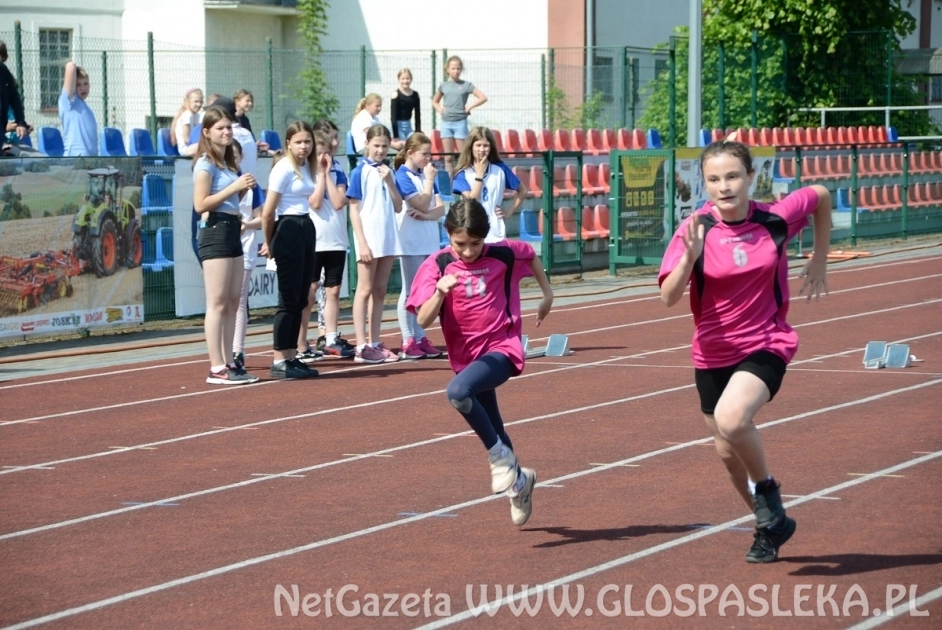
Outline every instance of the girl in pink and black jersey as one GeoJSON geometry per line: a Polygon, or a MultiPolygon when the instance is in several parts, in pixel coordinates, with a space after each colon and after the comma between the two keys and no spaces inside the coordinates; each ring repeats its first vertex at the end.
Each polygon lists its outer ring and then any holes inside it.
{"type": "Polygon", "coordinates": [[[659,275],[662,300],[669,306],[677,303],[690,283],[690,302],[695,324],[692,354],[703,416],[714,437],[716,447],[736,489],[756,515],[755,540],[745,559],[750,562],[771,562],[777,559],[779,547],[794,534],[796,522],[785,514],[778,485],[769,472],[761,439],[752,419],[760,408],[775,396],[799,344],[796,332],[786,323],[789,297],[786,245],[808,222],[807,218],[813,215],[814,253],[800,274],[805,280],[799,292],[819,297],[822,289],[827,293],[826,268],[831,226],[831,196],[823,186],[808,186],[771,205],[748,199],[748,192],[755,174],[749,149],[739,142],[716,142],[706,147],[701,157],[701,167],[710,201],[681,223],[664,255],[659,275]]]}
{"type": "Polygon", "coordinates": [[[511,500],[511,516],[515,525],[524,525],[532,511],[531,496],[537,478],[534,470],[520,467],[497,406],[496,388],[523,371],[525,355],[521,340],[522,327],[519,280],[533,274],[544,294],[537,313],[537,327],[548,314],[552,305],[553,293],[545,273],[531,246],[525,242],[511,241],[488,245],[484,243],[490,229],[487,212],[476,199],[461,199],[452,206],[445,220],[450,242],[449,246],[430,256],[420,267],[413,282],[407,308],[416,314],[419,326],[426,328],[439,316],[451,366],[456,375],[447,387],[448,399],[470,425],[488,450],[494,493],[506,492],[511,500]]]}

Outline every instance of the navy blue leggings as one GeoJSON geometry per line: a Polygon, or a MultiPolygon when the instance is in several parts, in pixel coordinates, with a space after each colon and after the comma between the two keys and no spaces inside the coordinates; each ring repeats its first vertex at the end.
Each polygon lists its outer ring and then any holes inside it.
{"type": "Polygon", "coordinates": [[[514,367],[509,358],[503,354],[495,352],[486,354],[473,362],[454,377],[447,387],[447,394],[449,401],[462,415],[481,440],[487,449],[492,448],[499,440],[513,451],[513,446],[504,429],[503,422],[497,405],[496,388],[508,380],[513,373],[514,367]]]}

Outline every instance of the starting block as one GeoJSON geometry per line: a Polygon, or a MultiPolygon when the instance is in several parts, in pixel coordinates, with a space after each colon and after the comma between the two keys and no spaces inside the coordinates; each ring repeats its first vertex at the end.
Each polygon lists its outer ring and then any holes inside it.
{"type": "Polygon", "coordinates": [[[561,357],[573,354],[568,345],[568,335],[562,334],[552,334],[548,339],[546,347],[532,348],[529,345],[529,340],[527,335],[522,335],[521,339],[525,355],[527,359],[545,356],[561,357]]]}
{"type": "Polygon", "coordinates": [[[910,348],[908,344],[889,344],[885,342],[872,341],[867,344],[863,361],[865,368],[869,369],[894,368],[906,368],[910,366],[911,362],[914,358],[910,354],[910,348]]]}

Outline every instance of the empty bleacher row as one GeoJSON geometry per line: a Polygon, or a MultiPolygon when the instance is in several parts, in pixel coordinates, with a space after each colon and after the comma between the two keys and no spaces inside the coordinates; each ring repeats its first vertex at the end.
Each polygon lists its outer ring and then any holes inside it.
{"type": "Polygon", "coordinates": [[[898,143],[898,134],[893,127],[861,126],[859,127],[832,127],[756,128],[702,129],[699,140],[701,146],[705,146],[711,142],[723,140],[736,131],[736,140],[750,146],[765,146],[783,148],[792,148],[796,147],[826,149],[847,149],[854,145],[882,145],[898,143]]]}
{"type": "MultiPolygon", "coordinates": [[[[866,186],[858,187],[857,212],[898,210],[902,207],[903,187],[899,184],[886,185],[866,186]]],[[[942,182],[925,182],[923,183],[910,183],[907,188],[906,198],[908,206],[914,208],[936,206],[942,206],[942,182]]],[[[838,188],[837,193],[837,211],[849,211],[851,207],[851,190],[847,188],[838,188]]]]}
{"type": "MultiPolygon", "coordinates": [[[[834,180],[849,178],[852,174],[852,156],[848,154],[832,154],[824,155],[803,155],[801,177],[803,182],[834,180]]],[[[861,153],[858,157],[857,177],[894,177],[901,176],[903,172],[903,155],[897,152],[861,153]]],[[[911,154],[908,170],[909,174],[935,174],[942,173],[942,153],[934,151],[919,151],[911,154]]],[[[785,179],[793,179],[796,175],[796,156],[778,156],[778,177],[785,179]]]]}

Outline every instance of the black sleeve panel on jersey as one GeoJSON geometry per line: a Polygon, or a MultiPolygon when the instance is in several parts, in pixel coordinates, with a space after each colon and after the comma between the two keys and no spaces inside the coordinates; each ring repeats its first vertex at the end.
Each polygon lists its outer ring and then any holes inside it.
{"type": "MultiPolygon", "coordinates": [[[[705,246],[704,250],[695,262],[693,270],[694,280],[696,283],[698,294],[702,299],[705,280],[704,267],[705,246]]],[[[712,228],[716,226],[717,221],[712,214],[700,214],[699,217],[700,224],[704,226],[704,245],[706,241],[707,234],[712,228]]]]}
{"type": "MultiPolygon", "coordinates": [[[[752,219],[754,223],[767,229],[775,244],[778,258],[781,259],[784,252],[788,239],[788,225],[786,220],[782,217],[776,214],[758,209],[754,211],[752,219]]],[[[784,301],[783,291],[779,281],[779,275],[776,271],[774,278],[773,289],[778,307],[781,307],[784,301]]]]}

